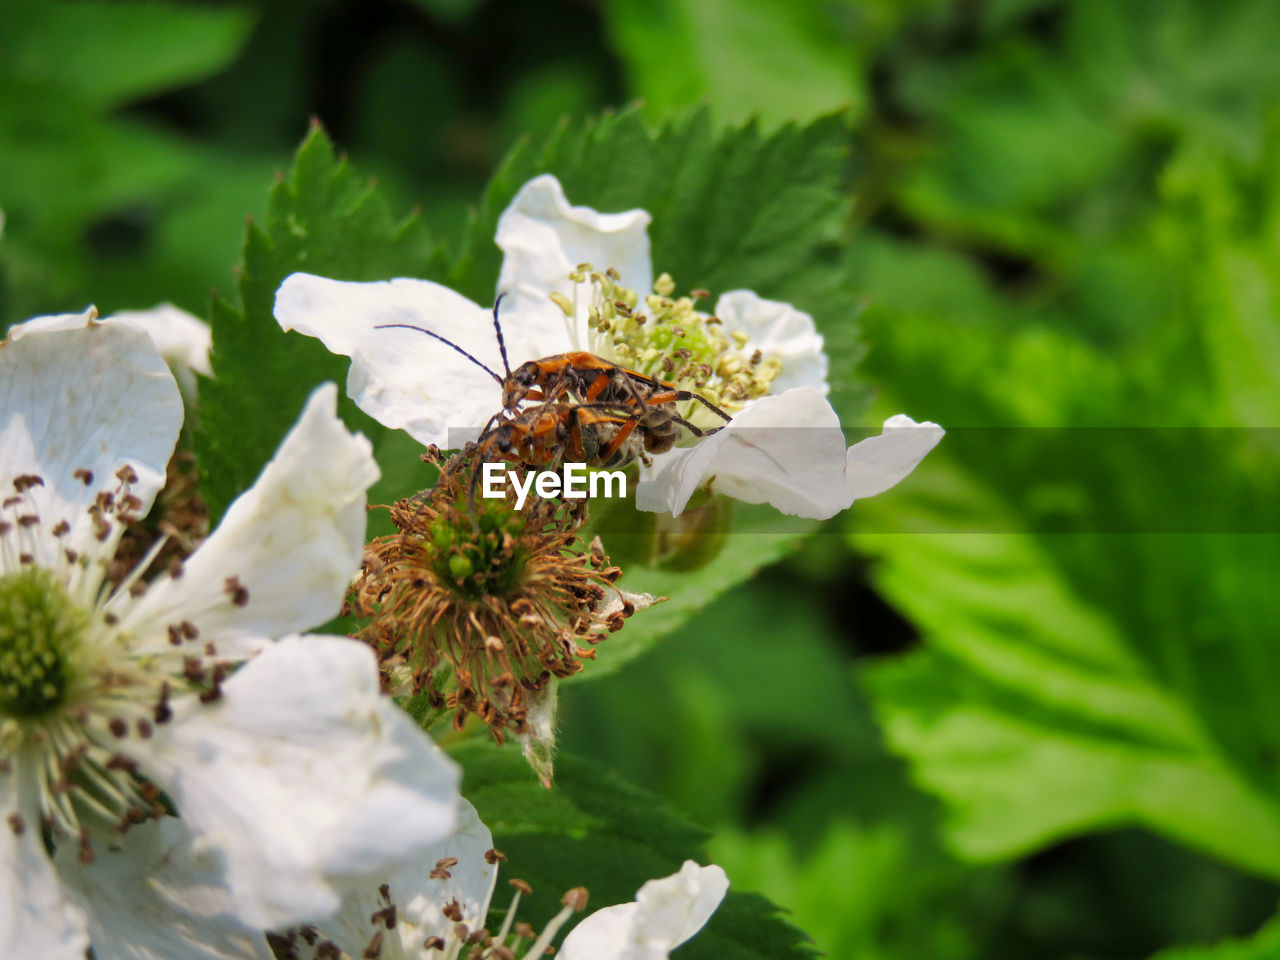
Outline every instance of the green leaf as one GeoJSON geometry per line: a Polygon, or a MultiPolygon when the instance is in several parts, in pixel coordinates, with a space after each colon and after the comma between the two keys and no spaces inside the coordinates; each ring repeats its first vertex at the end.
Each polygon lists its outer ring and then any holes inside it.
{"type": "Polygon", "coordinates": [[[1280,112],[1273,110],[1268,117],[1264,147],[1258,160],[1241,164],[1222,151],[1195,144],[1178,154],[1162,174],[1161,187],[1166,206],[1155,230],[1173,261],[1194,266],[1189,293],[1197,323],[1198,342],[1190,345],[1204,365],[1201,403],[1210,402],[1216,408],[1204,415],[1205,421],[1247,425],[1274,424],[1280,416],[1280,325],[1276,321],[1280,249],[1274,241],[1280,222],[1280,112]]]}
{"type": "MultiPolygon", "coordinates": [[[[451,748],[451,755],[464,766],[465,793],[494,833],[495,845],[508,857],[502,875],[523,878],[535,891],[520,907],[520,917],[538,926],[559,909],[559,899],[567,889],[585,885],[591,893],[588,912],[607,905],[632,901],[643,882],[675,873],[685,859],[698,859],[707,834],[652,796],[628,784],[607,771],[567,756],[558,757],[556,789],[544,790],[517,750],[474,741],[451,748]]],[[[702,958],[725,960],[799,960],[815,956],[801,933],[780,918],[776,909],[760,896],[732,890],[704,929],[677,952],[683,960],[702,958]]]]}
{"type": "Polygon", "coordinates": [[[607,211],[643,207],[654,216],[650,231],[656,272],[670,271],[682,288],[705,288],[715,294],[746,285],[764,296],[777,297],[782,289],[799,291],[831,261],[847,204],[838,192],[847,146],[845,120],[836,114],[803,126],[789,125],[766,136],[753,123],[716,134],[705,109],[691,112],[650,130],[634,110],[578,124],[564,123],[540,150],[527,145],[512,151],[489,185],[482,208],[469,228],[463,256],[450,275],[464,292],[479,282],[490,286],[478,292],[490,297],[500,258],[492,243],[498,216],[526,181],[546,171],[559,176],[571,201],[607,211]]]}
{"type": "MultiPolygon", "coordinates": [[[[282,332],[272,314],[276,289],[291,272],[303,270],[342,280],[365,281],[425,273],[433,248],[419,217],[394,218],[372,184],[335,156],[326,135],[317,126],[299,149],[292,171],[272,191],[267,216],[261,225],[250,223],[239,281],[240,305],[215,298],[212,309],[214,377],[201,383],[197,450],[202,473],[202,491],[216,517],[259,473],[299,414],[306,399],[317,384],[329,379],[345,385],[348,359],[330,354],[318,340],[282,332]]],[[[339,407],[349,426],[363,431],[378,446],[386,431],[344,399],[339,407]]]]}
{"type": "MultiPolygon", "coordinates": [[[[1231,535],[1247,508],[1259,530],[1276,530],[1276,464],[1265,435],[1236,431],[966,431],[961,426],[903,487],[866,505],[853,518],[857,546],[878,557],[875,582],[923,634],[927,650],[870,673],[871,690],[892,745],[910,758],[920,783],[949,802],[952,840],[963,853],[981,859],[1013,856],[1074,832],[1139,823],[1266,876],[1280,871],[1280,806],[1275,803],[1274,745],[1280,732],[1268,704],[1274,701],[1277,654],[1269,632],[1271,592],[1263,586],[1278,557],[1274,538],[1231,535]],[[1241,476],[1243,462],[1262,473],[1241,476]]],[[[983,331],[915,323],[884,328],[890,356],[915,409],[948,408],[957,419],[980,418],[1001,399],[1003,416],[1020,414],[1025,397],[1027,420],[1051,423],[1093,409],[1142,418],[1143,406],[1116,403],[1115,372],[1079,350],[1028,350],[1038,332],[995,338],[983,331]],[[1077,358],[1097,375],[1070,376],[1077,358]],[[998,355],[1002,373],[981,379],[998,355]]]]}
{"type": "Polygon", "coordinates": [[[799,849],[775,828],[749,834],[735,830],[719,833],[709,844],[714,857],[745,882],[775,900],[795,905],[794,921],[810,933],[826,956],[947,960],[966,960],[983,955],[979,947],[983,923],[977,907],[995,885],[986,873],[954,864],[920,863],[901,824],[885,823],[870,828],[839,820],[824,830],[813,849],[799,849]]]}
{"type": "Polygon", "coordinates": [[[242,213],[255,205],[244,202],[247,171],[260,184],[257,167],[231,152],[201,147],[187,137],[175,137],[144,118],[109,115],[113,108],[205,77],[231,62],[246,40],[253,17],[237,7],[196,7],[162,3],[20,0],[5,7],[5,27],[0,35],[0,204],[7,217],[5,242],[0,248],[6,286],[0,298],[0,325],[36,314],[81,309],[91,302],[105,312],[146,307],[167,299],[193,310],[233,257],[242,213]],[[211,207],[220,216],[185,244],[171,242],[211,207]]]}
{"type": "Polygon", "coordinates": [[[428,13],[447,23],[455,24],[464,22],[470,18],[481,4],[481,0],[415,0],[415,3],[428,13]]]}
{"type": "MultiPolygon", "coordinates": [[[[781,578],[762,575],[745,589],[724,594],[673,633],[668,642],[623,672],[596,683],[563,685],[560,689],[561,745],[572,754],[601,762],[658,792],[702,823],[733,822],[746,814],[742,807],[762,763],[762,750],[774,749],[788,756],[844,758],[879,752],[868,711],[854,690],[825,613],[812,599],[776,582],[781,578]]],[[[788,780],[788,791],[833,769],[837,761],[807,763],[788,780]]],[[[656,607],[637,614],[625,629],[603,642],[600,655],[606,667],[614,659],[607,647],[616,641],[631,643],[626,634],[656,607]]],[[[864,781],[859,799],[866,799],[871,792],[864,781]]]]}
{"type": "Polygon", "coordinates": [[[763,568],[794,551],[803,538],[818,528],[816,523],[782,515],[769,506],[736,505],[730,501],[718,501],[713,525],[723,527],[724,532],[695,533],[679,552],[657,563],[643,551],[654,543],[654,514],[642,514],[622,502],[598,505],[590,530],[598,527],[611,560],[625,570],[618,586],[632,593],[648,593],[668,599],[647,608],[630,617],[622,630],[603,641],[600,656],[569,682],[603,677],[635,658],[724,593],[747,580],[763,568]]]}
{"type": "Polygon", "coordinates": [[[1249,0],[1229,6],[1161,0],[1139,6],[1087,0],[1062,6],[1061,23],[1048,41],[1038,31],[1014,30],[993,35],[978,49],[910,64],[900,91],[907,108],[931,119],[941,135],[915,171],[902,178],[901,200],[916,214],[949,232],[980,236],[1008,248],[1045,254],[1050,259],[1078,255],[1112,229],[1136,205],[1149,204],[1147,166],[1157,138],[1186,138],[1219,145],[1238,156],[1250,155],[1260,144],[1262,108],[1280,91],[1280,68],[1267,53],[1280,26],[1280,11],[1265,0],[1249,0]]]}
{"type": "Polygon", "coordinates": [[[632,89],[655,114],[707,98],[723,121],[741,122],[759,114],[768,123],[809,117],[860,102],[862,66],[851,43],[856,30],[853,15],[836,6],[788,3],[784,0],[714,0],[705,3],[690,0],[613,0],[604,7],[614,48],[628,68],[632,89]]]}
{"type": "Polygon", "coordinates": [[[245,9],[232,6],[196,6],[153,0],[125,3],[118,0],[62,0],[56,3],[20,0],[8,4],[5,30],[0,43],[0,64],[6,64],[3,71],[38,88],[56,89],[99,111],[204,78],[225,67],[241,49],[255,18],[245,9]]]}
{"type": "MultiPolygon", "coordinates": [[[[1156,241],[1148,253],[1169,289],[1169,314],[1115,350],[1102,352],[1069,333],[1048,330],[961,270],[929,277],[937,289],[910,290],[897,257],[864,261],[886,302],[866,317],[877,348],[869,362],[907,409],[953,428],[936,453],[901,487],[849,516],[854,544],[876,556],[875,583],[921,632],[925,649],[867,674],[876,707],[892,746],[909,758],[918,782],[947,801],[952,843],[969,857],[1007,858],[1079,832],[1139,824],[1264,877],[1280,876],[1280,714],[1280,654],[1273,631],[1278,602],[1270,583],[1280,558],[1280,463],[1270,425],[1280,413],[1276,385],[1280,194],[1275,167],[1280,135],[1272,121],[1258,159],[1243,162],[1224,149],[1199,145],[1180,152],[1161,177],[1160,208],[1144,231],[1156,241]],[[1022,429],[964,429],[994,423],[1022,429]]],[[[1126,313],[1132,304],[1121,295],[1109,312],[1126,313]]]]}
{"type": "MultiPolygon", "coordinates": [[[[119,212],[155,209],[193,175],[196,158],[178,142],[138,123],[122,121],[110,123],[86,113],[81,107],[44,99],[30,100],[0,77],[0,137],[7,145],[0,153],[0,208],[6,212],[5,242],[0,249],[14,288],[5,320],[20,321],[35,313],[64,308],[84,309],[85,301],[65,302],[66,290],[77,288],[90,265],[83,234],[92,222],[119,212]]],[[[96,302],[101,294],[96,289],[90,295],[96,302]]]]}
{"type": "Polygon", "coordinates": [[[846,122],[840,114],[762,134],[754,123],[716,134],[706,110],[697,110],[649,130],[635,110],[582,123],[565,123],[541,148],[524,144],[513,150],[490,183],[449,276],[449,284],[480,303],[492,300],[501,257],[493,242],[498,217],[524,183],[543,172],[559,176],[572,203],[612,212],[641,206],[654,216],[650,231],[655,273],[670,272],[681,290],[704,288],[716,296],[729,290],[747,288],[769,298],[790,302],[813,315],[830,342],[833,388],[846,391],[844,410],[861,400],[852,371],[859,358],[856,298],[847,287],[838,252],[848,202],[839,191],[847,150],[846,122]]]}
{"type": "Polygon", "coordinates": [[[910,615],[927,648],[868,670],[865,677],[891,747],[910,758],[917,782],[949,803],[949,838],[959,853],[977,860],[1009,858],[1078,832],[1130,824],[1142,824],[1246,869],[1271,877],[1280,876],[1280,805],[1257,784],[1198,711],[1199,704],[1131,646],[1122,624],[1082,599],[1034,538],[1018,533],[963,533],[975,529],[1018,529],[964,475],[938,466],[913,478],[907,505],[895,509],[931,517],[944,533],[857,534],[856,545],[879,558],[875,579],[881,589],[910,615]]]}
{"type": "MultiPolygon", "coordinates": [[[[787,564],[720,598],[643,659],[601,682],[559,688],[560,749],[605,765],[632,783],[641,783],[716,832],[707,849],[740,886],[760,892],[792,913],[792,918],[828,956],[954,960],[982,956],[983,932],[997,906],[1004,870],[962,865],[935,841],[939,806],[907,784],[903,766],[884,749],[862,696],[854,689],[843,641],[865,625],[831,615],[842,599],[819,587],[804,590],[787,564]],[[912,922],[923,911],[930,917],[927,924],[912,922]]],[[[808,540],[807,558],[817,545],[838,548],[835,537],[808,540]]]]}
{"type": "Polygon", "coordinates": [[[1219,942],[1212,945],[1174,948],[1162,951],[1153,956],[1151,960],[1277,960],[1280,956],[1280,918],[1274,918],[1251,938],[1219,942]]]}

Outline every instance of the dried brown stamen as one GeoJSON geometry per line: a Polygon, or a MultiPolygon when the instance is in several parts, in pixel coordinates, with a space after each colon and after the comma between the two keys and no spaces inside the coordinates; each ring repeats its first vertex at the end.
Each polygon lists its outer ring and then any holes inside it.
{"type": "MultiPolygon", "coordinates": [[[[208,510],[197,489],[198,476],[193,454],[181,450],[176,452],[167,465],[165,483],[147,517],[138,517],[142,502],[128,491],[128,486],[137,482],[137,474],[131,469],[118,471],[116,475],[123,485],[119,497],[111,500],[119,504],[119,519],[127,524],[107,573],[107,583],[118,585],[132,572],[162,537],[166,540],[152,560],[152,569],[158,571],[168,568],[172,576],[180,576],[182,563],[207,535],[209,523],[208,510]]],[[[75,475],[89,485],[93,476],[90,470],[76,470],[75,475]]]]}
{"type": "Polygon", "coordinates": [[[506,501],[474,498],[473,473],[481,464],[466,450],[444,464],[438,454],[427,456],[444,469],[437,487],[387,508],[399,532],[371,542],[351,599],[350,612],[371,620],[357,635],[377,651],[389,686],[395,692],[425,694],[433,708],[450,710],[459,728],[471,714],[480,717],[500,743],[510,733],[528,734],[530,712],[553,679],[574,675],[596,652],[590,647],[621,625],[628,603],[613,585],[622,571],[610,566],[599,544],[584,544],[578,533],[586,517],[585,501],[531,498],[517,511],[512,494],[506,501]]]}

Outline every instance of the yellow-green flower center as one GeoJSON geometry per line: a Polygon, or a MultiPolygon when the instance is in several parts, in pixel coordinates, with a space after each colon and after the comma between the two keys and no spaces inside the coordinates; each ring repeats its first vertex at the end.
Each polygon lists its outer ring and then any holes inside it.
{"type": "MultiPolygon", "coordinates": [[[[620,275],[612,268],[602,272],[585,263],[569,276],[573,282],[593,287],[587,318],[594,347],[599,340],[599,352],[627,368],[673,383],[678,387],[697,393],[728,412],[734,413],[751,400],[769,393],[773,381],[782,370],[781,360],[752,347],[745,331],[726,331],[720,319],[696,310],[696,301],[709,295],[704,291],[692,291],[688,296],[674,298],[675,282],[664,272],[654,283],[654,291],[641,302],[636,292],[619,284],[620,275]]],[[[560,294],[552,298],[572,317],[574,305],[560,294]]],[[[689,416],[699,416],[697,407],[690,407],[689,416]]]]}
{"type": "Polygon", "coordinates": [[[485,501],[476,505],[475,524],[464,510],[443,511],[430,524],[430,546],[432,567],[439,579],[466,599],[475,601],[485,597],[504,597],[516,586],[524,569],[527,553],[519,541],[525,525],[523,517],[503,502],[485,501]]]}
{"type": "Polygon", "coordinates": [[[89,621],[87,613],[74,604],[61,584],[47,571],[31,567],[0,577],[0,716],[18,719],[36,718],[55,710],[64,704],[72,681],[75,654],[89,621]]]}

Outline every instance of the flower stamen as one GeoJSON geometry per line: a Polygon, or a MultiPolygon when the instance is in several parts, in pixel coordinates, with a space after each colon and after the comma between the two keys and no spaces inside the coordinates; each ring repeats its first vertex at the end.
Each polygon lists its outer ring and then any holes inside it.
{"type": "Polygon", "coordinates": [[[522,736],[530,733],[530,713],[554,679],[576,674],[596,652],[590,647],[618,628],[635,606],[612,585],[621,575],[599,548],[592,549],[576,535],[586,517],[585,501],[533,498],[518,510],[508,487],[508,499],[473,502],[471,475],[482,466],[473,451],[465,451],[445,464],[437,452],[426,457],[444,469],[435,488],[390,506],[391,519],[400,532],[371,542],[352,597],[351,612],[371,620],[358,635],[377,651],[392,692],[425,694],[432,709],[451,712],[459,728],[471,714],[479,716],[500,743],[510,731],[522,736]]]}
{"type": "MultiPolygon", "coordinates": [[[[622,286],[616,268],[600,271],[590,264],[582,264],[568,276],[575,286],[572,304],[558,292],[550,296],[565,313],[571,337],[577,347],[576,322],[580,300],[590,298],[586,311],[589,351],[648,376],[658,377],[704,398],[733,414],[749,401],[769,393],[774,380],[782,372],[782,360],[749,347],[750,335],[740,330],[724,332],[720,319],[696,310],[696,301],[709,295],[704,290],[694,290],[689,296],[672,299],[676,282],[665,272],[654,283],[654,292],[641,299],[636,292],[622,286]]],[[[700,425],[714,425],[700,404],[689,402],[680,414],[700,425]]]]}
{"type": "MultiPolygon", "coordinates": [[[[168,534],[161,534],[138,561],[115,582],[107,575],[125,527],[136,522],[144,502],[131,492],[138,473],[128,464],[115,473],[113,488],[99,491],[86,508],[83,522],[103,549],[86,554],[57,545],[75,528],[66,516],[47,529],[31,496],[45,482],[35,474],[13,477],[14,492],[0,508],[0,576],[0,753],[5,754],[2,773],[27,774],[43,828],[80,843],[82,859],[92,857],[89,824],[100,823],[120,831],[164,810],[157,788],[136,778],[137,764],[119,751],[120,742],[131,736],[149,738],[154,724],[170,720],[168,682],[157,684],[161,656],[130,653],[133,635],[108,608],[137,595],[151,566],[168,544],[168,534]]],[[[180,644],[195,638],[196,628],[185,622],[169,633],[180,644]]],[[[93,484],[93,472],[81,467],[73,475],[85,485],[93,484]]],[[[226,669],[213,671],[214,694],[226,669]]]]}

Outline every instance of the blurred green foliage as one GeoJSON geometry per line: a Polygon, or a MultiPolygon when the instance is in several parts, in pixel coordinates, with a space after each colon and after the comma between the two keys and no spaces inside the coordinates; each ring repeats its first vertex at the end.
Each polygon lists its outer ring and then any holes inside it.
{"type": "Polygon", "coordinates": [[[11,322],[42,311],[83,308],[95,299],[104,310],[150,304],[167,297],[198,310],[211,280],[226,278],[241,226],[228,212],[255,209],[271,166],[216,144],[196,145],[171,126],[156,123],[122,108],[224,70],[243,46],[255,19],[249,9],[156,3],[121,4],[88,0],[52,4],[15,0],[5,6],[5,26],[0,36],[0,208],[5,212],[4,285],[0,292],[0,319],[11,322]]]}
{"type": "MultiPolygon", "coordinates": [[[[274,285],[289,269],[358,261],[361,278],[404,272],[450,281],[481,301],[493,294],[492,220],[520,181],[546,168],[564,176],[573,202],[654,209],[656,263],[684,285],[747,286],[811,310],[829,340],[840,412],[852,422],[897,412],[939,421],[951,432],[922,468],[896,491],[861,505],[792,552],[797,533],[748,539],[696,573],[635,568],[634,580],[681,598],[616,638],[647,655],[561,692],[568,787],[627,780],[712,830],[710,852],[740,888],[767,894],[833,958],[1137,958],[1239,960],[1279,956],[1274,923],[1251,940],[1280,897],[1280,607],[1280,469],[1280,7],[1265,0],[940,0],[499,2],[492,0],[207,4],[14,1],[0,36],[0,322],[96,302],[104,312],[168,301],[204,313],[209,287],[240,289],[214,304],[218,385],[207,385],[201,467],[215,504],[245,485],[318,377],[342,377],[342,364],[294,339],[286,348],[265,322],[274,285]],[[313,115],[355,163],[347,167],[313,136],[296,169],[278,181],[313,115]],[[639,98],[642,113],[581,120],[639,98]],[[255,217],[239,278],[245,215],[255,217]]],[[[410,443],[376,436],[388,497],[417,481],[410,443]]],[[[526,824],[531,861],[539,844],[570,820],[526,824]]]]}
{"type": "MultiPolygon", "coordinates": [[[[1280,781],[1270,574],[1278,566],[1276,447],[1270,430],[1280,419],[1277,358],[1276,128],[1262,93],[1278,81],[1257,58],[1270,7],[1214,16],[1185,3],[1164,5],[1162,21],[1129,23],[1115,7],[1080,3],[1064,13],[1062,71],[1100,45],[1111,52],[1104,92],[1150,87],[1141,110],[1109,101],[1087,115],[1109,117],[1105,137],[1077,136],[1083,144],[1112,140],[1112,160],[1082,171],[1027,162],[1039,185],[957,203],[961,181],[935,169],[902,177],[894,200],[900,213],[1017,259],[1014,281],[952,261],[950,309],[895,299],[893,289],[920,243],[896,240],[893,272],[862,275],[883,306],[870,315],[873,375],[912,408],[951,410],[951,423],[1035,427],[1048,438],[959,432],[942,457],[897,496],[851,517],[857,545],[878,557],[876,581],[926,635],[928,649],[870,673],[871,687],[891,741],[913,761],[916,776],[952,806],[951,840],[971,857],[1006,856],[1087,827],[1142,823],[1272,879],[1280,877],[1280,781]],[[1095,197],[1122,191],[1094,231],[1060,212],[1088,184],[1095,197]],[[1000,536],[862,534],[883,523],[887,529],[1010,530],[1000,536]],[[1098,268],[1120,287],[1090,306],[1083,291],[1098,268]],[[1191,429],[1106,434],[1042,428],[1168,426],[1191,429]],[[1179,73],[1191,45],[1222,69],[1179,73]],[[1145,145],[1151,175],[1139,180],[1130,166],[1145,145]],[[921,201],[946,194],[947,205],[921,201]],[[1165,141],[1153,159],[1151,139],[1165,141]]],[[[983,168],[964,137],[941,154],[942,166],[983,168]]],[[[1008,142],[1014,168],[1022,145],[984,125],[989,164],[992,142],[1008,142]]],[[[1000,110],[986,97],[964,111],[970,119],[1000,110]]],[[[1012,80],[1000,67],[1004,88],[1024,92],[1041,86],[1012,80]]],[[[1049,129],[1076,138],[1065,123],[1049,129]]],[[[1050,115],[1051,97],[1034,114],[1050,115]]]]}
{"type": "Polygon", "coordinates": [[[1273,920],[1253,937],[1246,940],[1225,941],[1208,947],[1175,948],[1160,953],[1155,960],[1270,960],[1280,955],[1280,922],[1273,920]]]}

